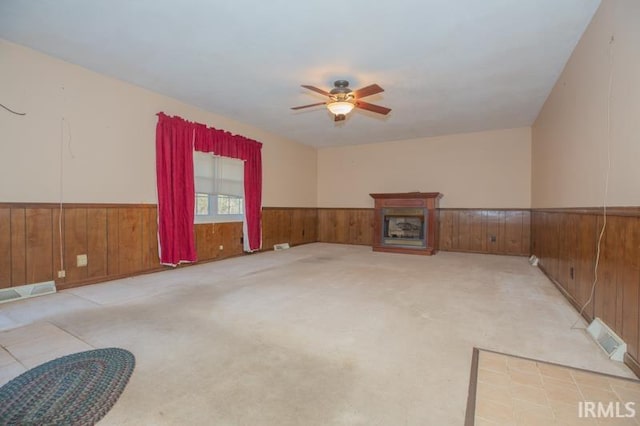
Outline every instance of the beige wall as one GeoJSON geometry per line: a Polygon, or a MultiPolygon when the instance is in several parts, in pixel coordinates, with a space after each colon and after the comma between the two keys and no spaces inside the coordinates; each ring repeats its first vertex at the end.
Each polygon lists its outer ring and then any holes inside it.
{"type": "Polygon", "coordinates": [[[599,206],[603,205],[607,165],[607,147],[610,140],[611,165],[607,205],[618,206],[640,206],[640,0],[604,0],[572,55],[532,128],[532,207],[580,207],[599,206]],[[608,111],[610,107],[610,134],[608,131],[608,111]],[[610,74],[611,78],[611,96],[608,95],[610,74]],[[609,44],[613,35],[615,43],[609,44]]]}
{"type": "Polygon", "coordinates": [[[474,133],[383,143],[320,149],[318,153],[318,207],[373,207],[373,202],[368,193],[419,191],[424,192],[442,191],[441,207],[527,208],[530,204],[530,191],[531,137],[529,128],[513,129],[474,133]]]}
{"type": "Polygon", "coordinates": [[[156,113],[161,111],[249,137],[263,142],[263,205],[271,206],[312,207],[316,205],[316,150],[223,117],[209,113],[171,98],[101,75],[0,39],[0,103],[28,114],[21,118],[0,109],[0,202],[58,202],[60,198],[60,158],[62,152],[63,166],[63,201],[71,202],[156,203],[155,175],[155,137],[156,113]]]}

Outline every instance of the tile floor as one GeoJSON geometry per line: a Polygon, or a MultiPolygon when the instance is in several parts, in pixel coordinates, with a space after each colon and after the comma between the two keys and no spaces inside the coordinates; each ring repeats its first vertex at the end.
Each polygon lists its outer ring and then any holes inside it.
{"type": "Polygon", "coordinates": [[[480,350],[479,355],[476,390],[475,426],[496,425],[538,425],[542,426],[603,425],[640,425],[640,381],[600,374],[569,367],[480,350]],[[598,412],[598,402],[604,411],[598,412]]]}

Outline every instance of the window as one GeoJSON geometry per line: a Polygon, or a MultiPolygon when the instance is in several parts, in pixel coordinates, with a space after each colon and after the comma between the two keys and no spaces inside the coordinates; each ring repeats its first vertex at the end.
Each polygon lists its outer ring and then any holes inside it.
{"type": "Polygon", "coordinates": [[[215,156],[210,153],[196,152],[194,154],[195,198],[195,223],[205,223],[242,221],[244,213],[244,162],[240,160],[215,156]]]}

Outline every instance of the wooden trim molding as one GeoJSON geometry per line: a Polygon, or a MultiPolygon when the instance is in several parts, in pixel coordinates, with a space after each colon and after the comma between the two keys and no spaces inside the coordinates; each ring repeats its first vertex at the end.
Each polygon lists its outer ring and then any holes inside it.
{"type": "MultiPolygon", "coordinates": [[[[529,209],[533,212],[560,213],[588,214],[591,215],[604,215],[604,208],[602,207],[583,207],[561,208],[541,208],[529,209]]],[[[640,207],[630,206],[612,206],[606,208],[606,214],[609,216],[625,216],[640,217],[640,207]]]]}
{"type": "Polygon", "coordinates": [[[317,210],[317,208],[313,207],[262,207],[263,212],[264,211],[283,210],[317,210]]]}
{"type": "Polygon", "coordinates": [[[625,353],[624,357],[624,361],[625,365],[627,365],[636,376],[640,378],[640,364],[637,360],[632,357],[627,353],[625,353]]]}
{"type": "Polygon", "coordinates": [[[374,211],[374,208],[366,208],[346,207],[318,207],[317,210],[328,210],[326,211],[334,210],[355,211],[368,211],[366,210],[374,211]]]}
{"type": "Polygon", "coordinates": [[[488,211],[528,211],[531,209],[525,208],[450,208],[441,208],[441,207],[437,209],[440,211],[475,211],[479,210],[488,211]]]}
{"type": "MultiPolygon", "coordinates": [[[[62,203],[62,209],[87,208],[149,208],[154,209],[158,208],[156,204],[140,203],[62,203]]],[[[60,209],[61,207],[60,203],[44,203],[22,202],[0,202],[0,208],[29,208],[36,209],[34,208],[51,209],[60,209]]]]}
{"type": "Polygon", "coordinates": [[[472,356],[470,376],[466,409],[464,426],[473,426],[475,422],[476,400],[477,394],[478,370],[479,360],[479,349],[476,347],[473,348],[472,356]]]}

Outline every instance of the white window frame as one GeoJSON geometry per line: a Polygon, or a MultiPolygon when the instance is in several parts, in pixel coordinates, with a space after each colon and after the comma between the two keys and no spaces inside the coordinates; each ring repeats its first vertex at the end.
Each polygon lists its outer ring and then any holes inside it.
{"type": "MultiPolygon", "coordinates": [[[[208,155],[214,158],[218,158],[223,160],[240,161],[226,157],[216,156],[210,153],[205,153],[194,151],[194,167],[195,189],[194,223],[198,224],[209,223],[217,223],[240,222],[244,222],[244,190],[241,197],[237,191],[236,194],[226,194],[217,192],[214,188],[213,192],[199,190],[198,184],[200,175],[197,166],[198,162],[196,157],[199,155],[203,156],[208,155]],[[228,196],[242,199],[242,214],[218,214],[218,196],[228,196]],[[206,195],[208,198],[208,215],[197,215],[197,208],[198,195],[206,195]]],[[[241,181],[243,189],[243,180],[233,180],[237,185],[241,181]]],[[[218,182],[212,183],[217,189],[218,182]]],[[[212,178],[215,182],[216,177],[212,178]]]]}

